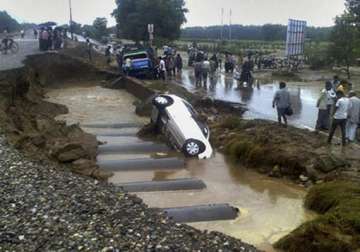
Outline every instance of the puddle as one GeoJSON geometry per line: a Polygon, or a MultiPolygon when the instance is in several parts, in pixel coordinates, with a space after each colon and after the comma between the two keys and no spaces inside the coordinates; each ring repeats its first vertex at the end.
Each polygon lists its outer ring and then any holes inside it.
{"type": "MultiPolygon", "coordinates": [[[[219,99],[235,102],[241,102],[247,104],[249,110],[245,115],[245,117],[252,118],[256,118],[273,120],[277,120],[276,110],[272,108],[272,102],[274,94],[278,88],[278,83],[260,83],[251,87],[239,87],[238,82],[233,78],[231,74],[220,73],[212,82],[208,81],[208,85],[207,88],[199,88],[195,87],[195,82],[193,70],[189,69],[184,69],[181,76],[176,80],[179,84],[183,85],[188,89],[194,91],[205,92],[212,97],[219,99]]],[[[293,124],[302,127],[307,127],[314,128],[317,119],[318,111],[316,107],[316,102],[320,92],[323,87],[323,82],[288,82],[288,88],[291,94],[292,103],[294,111],[294,115],[288,120],[293,124]]]]}
{"type": "MultiPolygon", "coordinates": [[[[196,223],[190,225],[203,230],[216,230],[240,239],[246,242],[253,244],[266,251],[272,251],[271,244],[290,232],[304,222],[313,218],[312,214],[303,208],[303,201],[306,191],[280,180],[275,180],[232,164],[226,161],[223,155],[217,153],[215,158],[206,161],[192,160],[187,160],[186,169],[156,172],[152,171],[141,171],[116,173],[109,181],[116,183],[142,181],[160,181],[165,179],[194,178],[203,180],[208,187],[203,191],[137,193],[150,207],[171,207],[186,206],[216,203],[228,203],[239,208],[241,212],[240,217],[233,221],[227,221],[196,223]]],[[[68,106],[70,113],[59,117],[70,123],[79,123],[83,124],[100,123],[144,123],[148,120],[136,116],[132,104],[136,99],[125,91],[105,89],[97,86],[91,86],[97,83],[85,83],[88,84],[77,87],[66,86],[60,89],[52,89],[47,91],[48,100],[68,106]]],[[[154,157],[159,158],[166,157],[169,153],[152,153],[146,154],[105,155],[100,158],[110,160],[154,157]]],[[[133,136],[127,136],[122,139],[116,138],[119,143],[138,142],[133,136]]],[[[270,85],[263,90],[269,90],[269,94],[274,91],[270,85]]],[[[90,129],[96,133],[102,129],[90,129]]],[[[110,140],[107,135],[103,140],[110,140]]],[[[176,156],[173,152],[169,156],[176,156]]],[[[233,89],[234,98],[237,99],[233,89]]],[[[253,98],[257,91],[254,90],[253,98]]]]}

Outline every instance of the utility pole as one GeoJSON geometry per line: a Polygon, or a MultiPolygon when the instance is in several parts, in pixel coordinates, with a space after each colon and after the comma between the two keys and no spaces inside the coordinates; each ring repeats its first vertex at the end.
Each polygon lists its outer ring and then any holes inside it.
{"type": "Polygon", "coordinates": [[[73,34],[73,25],[72,10],[72,0],[69,0],[69,4],[70,16],[70,29],[71,37],[72,41],[74,39],[73,34]]]}
{"type": "Polygon", "coordinates": [[[148,28],[149,38],[150,47],[154,46],[153,45],[154,35],[154,24],[148,24],[148,28]]]}
{"type": "Polygon", "coordinates": [[[221,41],[223,41],[223,35],[224,21],[224,8],[222,8],[221,11],[221,41]]]}
{"type": "Polygon", "coordinates": [[[231,43],[232,37],[232,9],[230,9],[230,15],[229,19],[230,17],[229,24],[229,39],[231,43]]]}

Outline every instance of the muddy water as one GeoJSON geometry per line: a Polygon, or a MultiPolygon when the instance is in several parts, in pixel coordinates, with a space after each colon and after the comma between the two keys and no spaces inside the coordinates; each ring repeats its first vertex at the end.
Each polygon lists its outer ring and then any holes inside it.
{"type": "MultiPolygon", "coordinates": [[[[207,87],[196,87],[193,70],[189,69],[185,69],[177,79],[177,83],[183,85],[190,90],[205,93],[215,98],[236,102],[246,103],[249,110],[245,116],[251,118],[256,118],[273,120],[277,120],[276,112],[272,107],[272,102],[274,94],[278,88],[278,81],[257,82],[253,87],[249,87],[239,86],[239,82],[234,79],[231,74],[220,73],[213,81],[208,81],[207,87]]],[[[295,115],[290,118],[290,122],[296,126],[303,127],[314,128],[318,114],[316,106],[316,102],[323,85],[321,82],[313,81],[315,82],[288,82],[288,87],[291,94],[292,103],[295,115]]]]}
{"type": "Polygon", "coordinates": [[[125,91],[115,91],[110,89],[106,89],[99,86],[99,82],[93,81],[95,82],[69,83],[59,85],[58,88],[54,88],[47,90],[47,96],[49,101],[61,104],[66,105],[70,111],[70,113],[66,115],[62,115],[57,118],[60,120],[64,120],[70,124],[78,123],[83,124],[100,124],[109,123],[109,124],[122,122],[123,123],[144,123],[145,120],[136,116],[134,112],[136,107],[132,106],[136,99],[125,91]]]}
{"type": "MultiPolygon", "coordinates": [[[[126,172],[116,173],[110,181],[115,183],[154,180],[158,180],[195,177],[202,180],[207,184],[207,189],[200,191],[150,193],[141,193],[137,194],[151,207],[170,207],[217,203],[228,203],[239,208],[241,212],[239,219],[229,221],[196,223],[190,225],[203,230],[216,230],[230,235],[257,246],[267,251],[273,251],[271,244],[294,229],[305,221],[311,219],[312,214],[303,209],[303,199],[306,193],[303,189],[287,184],[283,181],[271,179],[230,163],[226,161],[223,155],[217,153],[213,159],[205,161],[193,160],[187,160],[185,169],[169,172],[126,172]]],[[[94,83],[82,83],[74,88],[72,83],[62,88],[48,90],[47,95],[50,101],[67,105],[70,111],[68,115],[61,116],[60,119],[64,119],[69,123],[79,123],[83,124],[96,123],[143,123],[144,119],[137,117],[133,112],[135,108],[131,105],[136,99],[124,91],[110,90],[99,87],[94,83]]],[[[107,155],[105,159],[129,159],[149,157],[157,158],[175,154],[169,153],[135,154],[127,153],[122,155],[107,155]]],[[[121,141],[128,141],[132,143],[139,140],[132,137],[124,137],[121,141]]]]}
{"type": "MultiPolygon", "coordinates": [[[[232,164],[226,161],[223,155],[217,153],[215,158],[207,161],[190,160],[187,164],[187,170],[176,172],[159,172],[149,173],[143,178],[155,180],[170,179],[189,177],[194,177],[204,180],[208,189],[201,191],[157,193],[140,193],[139,195],[148,205],[156,207],[167,207],[188,206],[200,204],[223,203],[228,203],[239,208],[241,213],[239,218],[233,221],[225,221],[190,224],[195,227],[204,230],[214,230],[222,232],[257,246],[267,251],[273,251],[271,245],[283,236],[290,232],[305,221],[310,220],[314,215],[303,208],[303,199],[306,191],[279,180],[274,180],[238,166],[232,164]]],[[[120,180],[127,180],[123,176],[120,180]]]]}

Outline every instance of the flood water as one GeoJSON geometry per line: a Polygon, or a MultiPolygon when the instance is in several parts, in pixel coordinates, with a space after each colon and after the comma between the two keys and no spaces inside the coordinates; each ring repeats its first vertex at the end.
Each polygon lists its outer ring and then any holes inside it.
{"type": "MultiPolygon", "coordinates": [[[[184,178],[194,177],[203,180],[207,186],[206,190],[196,191],[137,193],[150,207],[158,207],[162,208],[217,203],[228,203],[240,209],[240,215],[238,219],[231,221],[224,221],[196,223],[190,225],[203,230],[216,230],[240,239],[267,251],[273,251],[271,244],[290,232],[304,222],[313,218],[312,214],[303,208],[303,200],[306,192],[302,188],[289,184],[284,181],[269,178],[239,166],[227,161],[222,154],[218,153],[212,160],[186,160],[186,167],[178,171],[117,172],[109,181],[114,183],[184,178]]],[[[74,82],[61,88],[48,90],[47,94],[48,100],[68,106],[70,113],[58,118],[65,120],[69,123],[144,123],[147,119],[137,117],[134,112],[133,102],[137,99],[124,91],[104,89],[93,83],[82,83],[74,88],[74,82]]],[[[151,157],[156,158],[175,154],[173,153],[153,153],[135,154],[128,153],[117,155],[108,155],[107,159],[122,159],[151,157]]],[[[127,142],[142,141],[133,137],[125,137],[121,141],[127,142]]]]}
{"type": "MultiPolygon", "coordinates": [[[[251,87],[246,87],[239,85],[239,82],[233,78],[232,74],[219,73],[213,81],[208,80],[207,87],[196,87],[195,82],[194,74],[192,69],[186,68],[176,80],[178,84],[182,85],[193,92],[205,93],[211,97],[234,102],[240,102],[246,104],[249,110],[244,116],[248,118],[252,118],[273,120],[277,120],[276,110],[272,108],[272,103],[274,95],[278,87],[278,81],[258,81],[251,87]]],[[[316,107],[316,102],[323,85],[322,82],[315,81],[313,82],[288,82],[288,88],[291,94],[292,105],[295,114],[289,118],[290,123],[299,127],[314,128],[317,119],[318,111],[316,107]]]]}

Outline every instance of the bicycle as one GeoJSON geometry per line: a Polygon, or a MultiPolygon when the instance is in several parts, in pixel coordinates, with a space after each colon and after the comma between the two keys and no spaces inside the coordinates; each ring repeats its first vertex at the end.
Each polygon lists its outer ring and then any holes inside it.
{"type": "Polygon", "coordinates": [[[14,54],[18,53],[19,49],[19,44],[12,39],[4,39],[0,44],[0,52],[3,54],[7,54],[9,52],[13,54],[14,54]]]}

